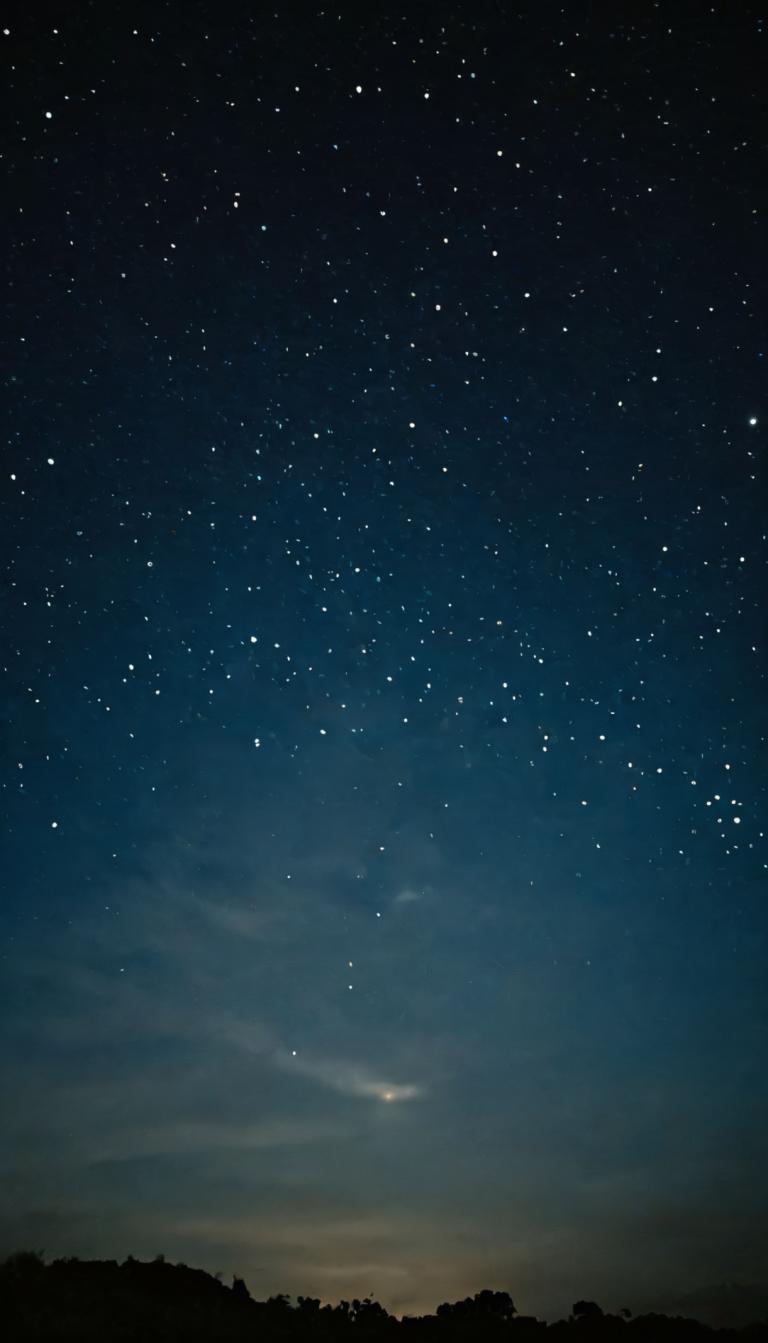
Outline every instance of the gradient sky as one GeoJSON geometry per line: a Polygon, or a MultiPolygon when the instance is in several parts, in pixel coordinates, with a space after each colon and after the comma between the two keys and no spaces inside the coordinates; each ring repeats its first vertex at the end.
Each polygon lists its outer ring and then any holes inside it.
{"type": "Polygon", "coordinates": [[[26,7],[4,34],[7,308],[3,378],[7,411],[1,489],[2,1074],[0,1248],[105,1257],[156,1255],[245,1277],[253,1294],[375,1295],[392,1311],[420,1311],[485,1287],[509,1290],[521,1310],[555,1317],[583,1294],[611,1307],[671,1306],[682,1294],[767,1280],[764,525],[765,327],[760,314],[765,199],[758,72],[764,25],[755,4],[370,6],[242,6],[207,3],[26,7]]]}

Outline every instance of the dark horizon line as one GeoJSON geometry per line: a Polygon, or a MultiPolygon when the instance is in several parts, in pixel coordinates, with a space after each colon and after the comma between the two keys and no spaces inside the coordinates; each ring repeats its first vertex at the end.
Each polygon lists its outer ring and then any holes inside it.
{"type": "MultiPolygon", "coordinates": [[[[45,1250],[18,1249],[0,1258],[0,1285],[4,1279],[29,1284],[45,1270],[77,1266],[84,1269],[100,1267],[179,1270],[206,1279],[231,1295],[241,1303],[264,1309],[291,1311],[295,1315],[341,1315],[351,1319],[368,1309],[398,1323],[440,1321],[460,1323],[481,1318],[549,1329],[561,1326],[587,1326],[599,1320],[622,1326],[653,1319],[692,1324],[714,1333],[743,1333],[768,1327],[768,1312],[740,1325],[711,1325],[691,1315],[654,1310],[635,1311],[626,1306],[606,1311],[594,1299],[581,1298],[573,1303],[569,1316],[550,1319],[519,1312],[509,1292],[504,1289],[484,1288],[470,1296],[437,1305],[432,1311],[419,1315],[389,1311],[370,1294],[362,1298],[332,1300],[276,1291],[263,1300],[252,1297],[244,1278],[233,1272],[230,1286],[223,1281],[224,1273],[191,1266],[181,1260],[172,1263],[162,1252],[151,1259],[142,1260],[129,1253],[122,1262],[114,1258],[103,1259],[66,1255],[46,1261],[45,1250]]],[[[754,1290],[754,1284],[725,1282],[704,1290],[749,1293],[754,1290]]]]}

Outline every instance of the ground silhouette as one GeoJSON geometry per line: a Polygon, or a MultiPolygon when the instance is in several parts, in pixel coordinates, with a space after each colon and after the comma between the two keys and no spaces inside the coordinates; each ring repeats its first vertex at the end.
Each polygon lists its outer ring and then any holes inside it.
{"type": "Polygon", "coordinates": [[[328,1340],[434,1340],[438,1343],[466,1340],[507,1340],[512,1343],[663,1343],[693,1343],[710,1338],[719,1342],[768,1343],[768,1320],[740,1330],[715,1330],[692,1319],[652,1314],[633,1317],[628,1308],[613,1316],[591,1300],[577,1300],[568,1319],[549,1324],[532,1317],[519,1315],[508,1292],[485,1290],[458,1302],[440,1304],[434,1314],[398,1319],[370,1298],[331,1305],[300,1295],[294,1304],[283,1294],[259,1302],[253,1299],[243,1279],[234,1277],[231,1287],[204,1271],[166,1262],[162,1255],[151,1262],[83,1261],[71,1258],[46,1263],[40,1253],[21,1250],[0,1263],[0,1334],[11,1343],[151,1343],[275,1343],[281,1340],[328,1340]]]}

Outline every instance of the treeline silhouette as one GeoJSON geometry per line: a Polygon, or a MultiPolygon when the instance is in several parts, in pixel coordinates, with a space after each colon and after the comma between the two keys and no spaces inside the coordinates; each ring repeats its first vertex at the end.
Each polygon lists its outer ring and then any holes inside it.
{"type": "Polygon", "coordinates": [[[692,1343],[714,1337],[720,1343],[738,1339],[742,1343],[768,1343],[768,1320],[738,1330],[714,1329],[692,1319],[654,1314],[633,1316],[627,1308],[616,1314],[605,1313],[594,1301],[576,1301],[568,1319],[549,1324],[532,1317],[519,1315],[508,1292],[485,1290],[463,1300],[439,1305],[434,1314],[398,1319],[370,1298],[323,1305],[317,1298],[299,1296],[294,1305],[285,1294],[254,1301],[244,1281],[235,1275],[231,1287],[204,1271],[165,1262],[163,1255],[148,1263],[129,1257],[125,1262],[60,1259],[46,1265],[41,1253],[20,1250],[0,1263],[0,1335],[10,1343],[56,1343],[61,1340],[83,1343],[231,1343],[278,1343],[282,1340],[363,1343],[367,1340],[422,1340],[449,1343],[470,1340],[506,1340],[511,1343],[640,1343],[692,1343]]]}

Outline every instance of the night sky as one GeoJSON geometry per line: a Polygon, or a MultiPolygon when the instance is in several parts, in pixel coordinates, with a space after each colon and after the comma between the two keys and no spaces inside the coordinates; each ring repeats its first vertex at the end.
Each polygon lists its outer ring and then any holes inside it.
{"type": "Polygon", "coordinates": [[[84,3],[14,6],[3,37],[6,304],[0,532],[2,1063],[0,1247],[88,1257],[155,1256],[244,1276],[253,1294],[374,1295],[393,1312],[420,1312],[486,1287],[510,1291],[519,1309],[553,1319],[584,1294],[609,1308],[650,1308],[768,1278],[768,1127],[765,795],[764,486],[760,463],[766,419],[764,25],[753,3],[350,5],[84,3]]]}

